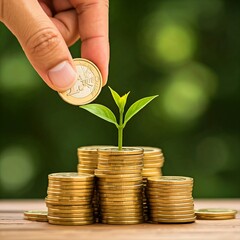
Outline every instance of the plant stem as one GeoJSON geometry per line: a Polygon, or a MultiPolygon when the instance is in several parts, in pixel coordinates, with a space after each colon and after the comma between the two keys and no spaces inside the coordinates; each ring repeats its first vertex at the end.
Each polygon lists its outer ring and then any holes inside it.
{"type": "Polygon", "coordinates": [[[120,114],[119,124],[118,131],[118,150],[120,151],[122,150],[123,136],[123,114],[121,111],[120,114]]]}

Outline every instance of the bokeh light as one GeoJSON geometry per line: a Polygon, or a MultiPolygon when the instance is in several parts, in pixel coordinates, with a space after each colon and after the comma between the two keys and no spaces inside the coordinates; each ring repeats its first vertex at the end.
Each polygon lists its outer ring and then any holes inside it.
{"type": "Polygon", "coordinates": [[[33,178],[35,175],[37,171],[34,159],[30,151],[22,146],[8,146],[0,155],[0,184],[5,192],[13,192],[22,190],[33,178]]]}
{"type": "Polygon", "coordinates": [[[170,23],[165,23],[161,28],[157,29],[155,37],[153,43],[154,48],[153,49],[153,54],[155,53],[157,58],[167,64],[173,64],[180,63],[187,60],[191,59],[195,51],[196,47],[196,41],[195,37],[193,33],[189,28],[179,25],[170,23]]]}
{"type": "MultiPolygon", "coordinates": [[[[196,119],[202,115],[206,110],[208,106],[209,102],[211,98],[214,94],[216,90],[217,82],[217,78],[215,74],[208,68],[200,64],[195,63],[191,63],[174,72],[169,78],[165,80],[165,86],[158,87],[162,93],[160,97],[163,111],[164,115],[161,111],[161,117],[163,115],[167,118],[172,121],[188,122],[196,119]]],[[[156,110],[156,115],[158,112],[156,110]]]]}
{"type": "Polygon", "coordinates": [[[0,68],[0,91],[6,94],[14,94],[11,96],[16,97],[21,97],[31,93],[34,90],[40,86],[39,81],[36,77],[37,75],[33,68],[28,61],[26,57],[23,53],[15,53],[17,54],[12,54],[1,59],[0,68]]]}

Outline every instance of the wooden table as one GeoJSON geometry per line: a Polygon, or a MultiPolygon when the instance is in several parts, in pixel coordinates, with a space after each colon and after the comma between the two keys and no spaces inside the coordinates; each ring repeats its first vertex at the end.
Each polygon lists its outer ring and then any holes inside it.
{"type": "MultiPolygon", "coordinates": [[[[232,240],[240,239],[240,214],[237,215],[237,219],[229,220],[217,220],[213,221],[205,220],[198,220],[194,223],[188,224],[144,224],[123,226],[117,225],[113,225],[97,224],[85,226],[63,226],[51,225],[47,223],[34,222],[23,220],[23,211],[28,210],[46,210],[45,205],[43,200],[0,200],[0,240],[19,239],[28,240],[41,239],[72,240],[76,239],[80,240],[84,239],[89,240],[117,240],[121,239],[128,240],[148,240],[163,239],[172,240],[180,239],[188,240],[199,239],[203,240],[210,239],[223,240],[221,239],[232,240]]],[[[240,199],[217,199],[209,200],[205,200],[195,200],[195,208],[207,208],[215,207],[232,208],[240,211],[240,199]]]]}

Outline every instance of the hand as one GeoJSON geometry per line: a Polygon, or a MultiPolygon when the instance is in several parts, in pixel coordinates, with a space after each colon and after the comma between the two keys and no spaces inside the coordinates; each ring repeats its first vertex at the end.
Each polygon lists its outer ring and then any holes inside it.
{"type": "Polygon", "coordinates": [[[90,60],[98,66],[103,76],[103,84],[106,84],[108,73],[109,53],[108,30],[108,0],[16,0],[0,0],[0,19],[11,31],[17,38],[30,62],[45,82],[53,89],[57,91],[63,91],[69,89],[74,83],[76,75],[75,68],[68,47],[77,41],[80,36],[82,42],[81,49],[82,57],[90,60]]]}

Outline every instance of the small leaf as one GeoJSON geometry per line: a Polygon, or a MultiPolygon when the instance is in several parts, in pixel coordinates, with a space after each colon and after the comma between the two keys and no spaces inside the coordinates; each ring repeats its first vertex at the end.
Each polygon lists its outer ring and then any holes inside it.
{"type": "Polygon", "coordinates": [[[127,101],[128,96],[130,92],[126,93],[128,94],[124,94],[121,98],[120,96],[120,110],[122,114],[124,111],[125,106],[127,101]]]}
{"type": "Polygon", "coordinates": [[[115,91],[110,87],[109,88],[110,90],[113,98],[115,102],[119,109],[120,109],[120,100],[121,98],[117,92],[115,91]]]}
{"type": "Polygon", "coordinates": [[[155,95],[155,96],[146,97],[139,100],[132,104],[126,113],[124,121],[124,127],[128,121],[137,113],[149,103],[155,98],[159,95],[155,95]]]}
{"type": "Polygon", "coordinates": [[[115,116],[112,111],[108,108],[102,105],[98,104],[87,104],[79,107],[82,108],[99,117],[109,122],[114,124],[118,127],[117,121],[115,116]]]}

